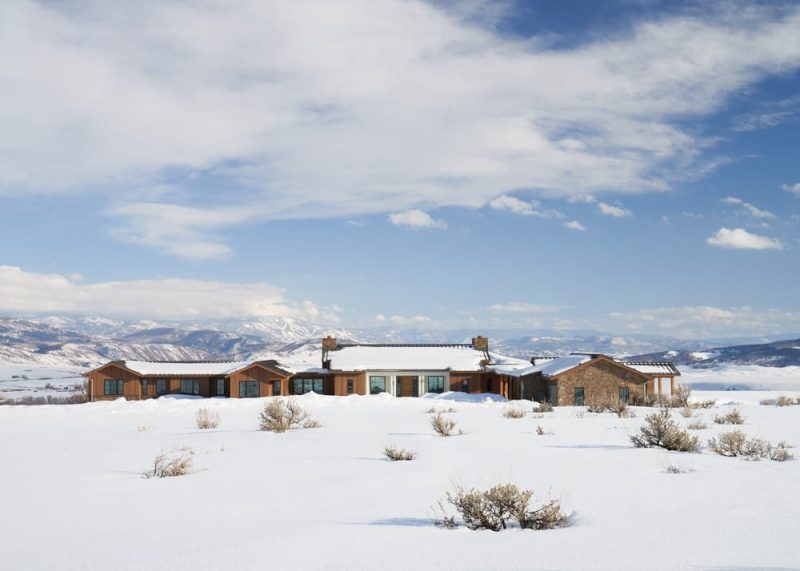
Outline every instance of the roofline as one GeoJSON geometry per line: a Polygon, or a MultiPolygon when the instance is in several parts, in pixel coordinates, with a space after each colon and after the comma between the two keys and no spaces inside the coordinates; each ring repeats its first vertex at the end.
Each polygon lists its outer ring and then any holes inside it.
{"type": "Polygon", "coordinates": [[[351,343],[342,343],[337,346],[337,350],[350,347],[373,347],[390,348],[394,347],[401,348],[405,347],[412,348],[423,348],[427,347],[436,348],[465,348],[474,349],[472,344],[449,343],[435,344],[416,344],[412,343],[408,344],[387,344],[351,343]]]}
{"type": "Polygon", "coordinates": [[[582,368],[599,360],[603,360],[612,364],[620,366],[624,369],[629,371],[645,379],[645,381],[650,379],[649,375],[636,370],[604,354],[596,354],[596,356],[583,363],[554,375],[548,375],[542,372],[542,376],[551,379],[556,379],[561,375],[577,369],[582,368]]]}

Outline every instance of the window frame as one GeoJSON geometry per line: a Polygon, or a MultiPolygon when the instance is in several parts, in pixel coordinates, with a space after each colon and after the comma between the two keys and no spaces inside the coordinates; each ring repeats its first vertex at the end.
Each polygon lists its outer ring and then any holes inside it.
{"type": "Polygon", "coordinates": [[[239,380],[239,398],[260,398],[260,381],[256,380],[239,380]],[[252,392],[249,388],[255,387],[255,394],[249,394],[252,392]]]}
{"type": "Polygon", "coordinates": [[[369,394],[371,395],[380,394],[386,392],[386,386],[387,376],[368,376],[369,394]],[[377,389],[377,385],[373,386],[373,382],[379,382],[382,384],[382,388],[379,390],[377,389]],[[380,381],[377,380],[380,379],[380,381]]]}
{"type": "Polygon", "coordinates": [[[148,396],[149,390],[149,379],[145,378],[141,380],[141,386],[142,396],[148,396]]]}
{"type": "Polygon", "coordinates": [[[585,387],[573,387],[573,398],[574,406],[585,406],[586,396],[586,392],[585,387]],[[578,401],[578,393],[580,390],[580,404],[578,401]]]}
{"type": "Polygon", "coordinates": [[[346,394],[353,394],[354,390],[354,381],[352,378],[348,378],[346,384],[346,394]]]}
{"type": "Polygon", "coordinates": [[[180,379],[180,394],[187,395],[196,396],[200,395],[200,379],[180,379]],[[189,392],[185,388],[185,383],[191,383],[191,388],[189,392]]]}
{"type": "Polygon", "coordinates": [[[324,379],[319,377],[317,378],[312,378],[298,378],[292,380],[292,394],[298,396],[312,392],[319,394],[324,394],[324,379]]]}
{"type": "Polygon", "coordinates": [[[169,393],[169,386],[168,379],[161,378],[156,380],[156,396],[164,395],[169,393]],[[163,391],[162,389],[163,386],[163,391]]]}
{"type": "Polygon", "coordinates": [[[628,404],[630,400],[630,388],[626,386],[619,387],[619,401],[625,404],[628,404]]]}
{"type": "Polygon", "coordinates": [[[273,380],[271,381],[271,385],[272,395],[275,396],[281,396],[282,394],[282,380],[273,380]],[[277,387],[277,392],[276,390],[277,387]]]}
{"type": "Polygon", "coordinates": [[[104,396],[122,396],[124,393],[124,379],[104,379],[103,392],[104,396]],[[115,383],[113,384],[114,389],[110,391],[110,387],[112,387],[111,383],[115,383]]]}
{"type": "Polygon", "coordinates": [[[468,393],[469,393],[469,389],[470,379],[466,378],[461,380],[461,392],[468,393]]]}
{"type": "Polygon", "coordinates": [[[445,390],[445,375],[428,375],[427,378],[427,392],[429,393],[442,394],[445,390]],[[441,385],[436,388],[432,388],[432,380],[441,385]]]}

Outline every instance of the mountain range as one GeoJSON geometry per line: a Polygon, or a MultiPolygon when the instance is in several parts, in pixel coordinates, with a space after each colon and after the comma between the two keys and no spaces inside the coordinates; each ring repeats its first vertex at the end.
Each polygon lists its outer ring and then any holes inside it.
{"type": "Polygon", "coordinates": [[[45,365],[90,367],[112,359],[163,360],[259,359],[276,358],[288,364],[317,366],[319,359],[319,341],[326,335],[332,335],[341,341],[367,343],[468,343],[477,333],[489,336],[492,350],[526,359],[536,355],[559,355],[575,351],[604,353],[617,356],[632,356],[643,359],[670,359],[678,364],[711,367],[724,363],[759,364],[770,366],[800,365],[800,340],[744,339],[741,344],[728,345],[712,340],[683,340],[660,336],[604,334],[592,331],[537,331],[535,335],[521,329],[497,329],[485,331],[459,330],[375,328],[352,329],[327,327],[287,317],[185,322],[124,321],[95,317],[49,316],[38,318],[0,317],[0,362],[37,363],[45,365]]]}

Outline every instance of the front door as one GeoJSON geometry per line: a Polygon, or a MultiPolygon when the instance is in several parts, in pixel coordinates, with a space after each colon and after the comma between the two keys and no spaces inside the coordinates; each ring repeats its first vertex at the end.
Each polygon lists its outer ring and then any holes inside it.
{"type": "Polygon", "coordinates": [[[419,376],[397,376],[397,397],[416,397],[419,393],[419,376]]]}

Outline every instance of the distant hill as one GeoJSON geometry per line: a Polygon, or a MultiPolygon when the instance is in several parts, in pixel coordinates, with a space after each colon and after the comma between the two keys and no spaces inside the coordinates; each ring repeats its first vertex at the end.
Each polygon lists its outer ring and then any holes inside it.
{"type": "Polygon", "coordinates": [[[705,350],[673,350],[649,353],[634,356],[638,359],[655,360],[668,359],[679,365],[689,365],[696,368],[709,368],[721,365],[758,365],[772,367],[800,366],[800,339],[794,339],[764,343],[716,347],[705,350]]]}

